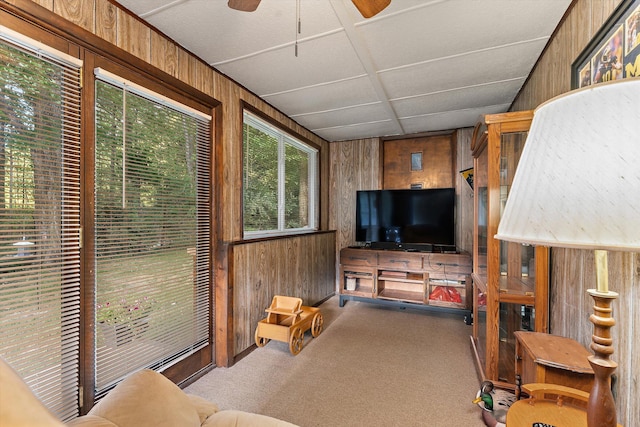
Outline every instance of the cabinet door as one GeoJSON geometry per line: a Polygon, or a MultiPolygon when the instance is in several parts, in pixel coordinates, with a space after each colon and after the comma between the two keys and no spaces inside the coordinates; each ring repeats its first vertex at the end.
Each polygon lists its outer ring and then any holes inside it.
{"type": "MultiPolygon", "coordinates": [[[[500,292],[505,293],[525,295],[533,295],[535,291],[534,275],[535,271],[535,252],[532,246],[509,242],[499,241],[499,264],[498,269],[500,277],[500,292]]],[[[526,139],[528,131],[503,132],[500,136],[500,159],[498,172],[499,184],[499,217],[501,217],[506,203],[515,173],[526,139]]]]}

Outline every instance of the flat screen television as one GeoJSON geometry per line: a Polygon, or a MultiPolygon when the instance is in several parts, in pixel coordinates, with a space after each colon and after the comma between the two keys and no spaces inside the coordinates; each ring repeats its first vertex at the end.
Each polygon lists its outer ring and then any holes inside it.
{"type": "Polygon", "coordinates": [[[455,188],[438,188],[434,189],[378,190],[358,191],[356,203],[356,240],[373,248],[388,249],[421,250],[439,252],[455,251],[455,188]]]}

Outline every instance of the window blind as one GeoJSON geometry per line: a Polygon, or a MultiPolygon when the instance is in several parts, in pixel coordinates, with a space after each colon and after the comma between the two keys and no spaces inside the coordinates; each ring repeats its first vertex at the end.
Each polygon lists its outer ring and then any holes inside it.
{"type": "Polygon", "coordinates": [[[78,416],[79,301],[80,166],[80,63],[24,37],[0,27],[0,119],[2,142],[0,155],[0,354],[18,373],[42,402],[63,421],[78,416]]]}
{"type": "Polygon", "coordinates": [[[96,398],[100,397],[116,383],[131,372],[144,368],[162,370],[209,344],[209,324],[212,317],[209,299],[211,282],[210,253],[211,242],[210,223],[211,204],[210,177],[210,118],[170,102],[158,95],[98,72],[96,84],[96,169],[95,173],[96,273],[96,398]]]}

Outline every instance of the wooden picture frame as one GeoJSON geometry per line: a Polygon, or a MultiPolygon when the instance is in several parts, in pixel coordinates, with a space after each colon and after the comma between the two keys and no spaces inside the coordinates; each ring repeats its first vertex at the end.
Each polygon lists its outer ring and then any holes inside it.
{"type": "Polygon", "coordinates": [[[572,64],[571,71],[571,87],[574,89],[607,81],[640,76],[640,0],[623,0],[611,16],[600,29],[572,64]]]}

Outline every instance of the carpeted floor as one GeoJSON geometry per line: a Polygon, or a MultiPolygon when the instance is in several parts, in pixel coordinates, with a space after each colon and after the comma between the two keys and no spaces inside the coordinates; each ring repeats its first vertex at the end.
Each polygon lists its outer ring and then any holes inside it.
{"type": "Polygon", "coordinates": [[[189,386],[186,391],[203,397],[218,404],[221,409],[236,409],[263,414],[286,420],[303,427],[318,426],[483,426],[480,408],[472,403],[479,386],[472,360],[469,338],[472,328],[464,323],[463,315],[383,307],[359,302],[347,302],[344,308],[338,307],[338,300],[335,296],[321,306],[325,322],[324,331],[315,339],[307,331],[303,351],[296,356],[290,355],[287,343],[272,341],[262,348],[257,349],[230,368],[217,368],[189,386]]]}

